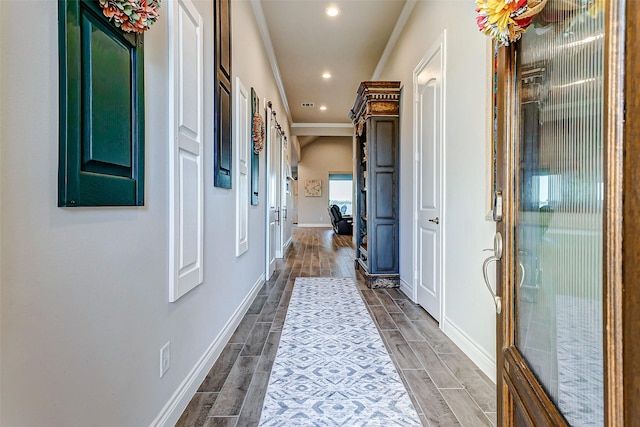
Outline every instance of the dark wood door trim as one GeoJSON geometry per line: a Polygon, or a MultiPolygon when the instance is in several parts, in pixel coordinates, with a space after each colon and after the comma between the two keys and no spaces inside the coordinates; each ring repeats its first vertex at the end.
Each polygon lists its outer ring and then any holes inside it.
{"type": "Polygon", "coordinates": [[[496,293],[501,296],[503,302],[502,313],[497,316],[496,323],[497,330],[496,334],[497,348],[496,354],[498,375],[497,376],[497,417],[499,425],[515,425],[515,413],[513,409],[513,400],[509,392],[508,385],[502,375],[505,367],[505,362],[502,349],[514,345],[513,298],[513,292],[508,285],[512,273],[513,257],[511,251],[507,248],[513,248],[513,230],[507,224],[513,224],[514,213],[514,205],[512,199],[514,181],[510,178],[514,156],[514,146],[511,142],[516,140],[515,125],[517,119],[512,112],[517,111],[515,107],[515,50],[513,46],[499,48],[498,56],[498,91],[497,98],[498,120],[498,134],[497,155],[498,169],[496,179],[496,189],[502,192],[504,209],[502,221],[497,222],[496,229],[502,234],[504,251],[502,259],[496,265],[496,293]]]}
{"type": "MultiPolygon", "coordinates": [[[[640,277],[640,192],[640,53],[636,53],[640,40],[640,2],[619,0],[606,2],[604,138],[604,175],[605,187],[603,237],[604,390],[606,426],[637,425],[640,417],[640,341],[640,293],[635,285],[640,277]]],[[[516,424],[516,404],[523,419],[533,425],[567,425],[564,420],[547,397],[515,347],[514,296],[509,282],[515,277],[513,256],[508,248],[513,248],[517,201],[516,174],[518,119],[515,47],[501,47],[499,55],[498,96],[498,169],[496,188],[502,192],[504,199],[504,218],[495,228],[503,234],[505,251],[502,260],[498,263],[497,290],[503,301],[503,312],[497,319],[498,425],[511,426],[516,424]]]]}
{"type": "Polygon", "coordinates": [[[606,207],[604,221],[605,238],[604,259],[606,271],[604,308],[605,330],[605,421],[607,426],[636,425],[640,423],[640,369],[640,294],[637,285],[640,274],[640,187],[638,183],[640,179],[640,57],[637,48],[640,38],[640,2],[619,0],[607,3],[607,32],[611,37],[606,43],[608,63],[605,72],[605,83],[608,91],[605,100],[606,121],[605,126],[605,198],[606,207]]]}
{"type": "Polygon", "coordinates": [[[531,426],[539,427],[548,426],[568,426],[567,422],[549,398],[531,370],[522,355],[514,345],[504,350],[505,369],[503,375],[515,403],[522,414],[526,416],[527,420],[531,426]]]}
{"type": "MultiPolygon", "coordinates": [[[[625,305],[623,291],[623,229],[622,225],[623,211],[623,137],[634,124],[627,125],[623,132],[624,120],[624,84],[625,0],[607,2],[605,51],[604,146],[604,175],[605,187],[603,237],[603,279],[604,289],[603,298],[604,344],[604,363],[605,425],[610,426],[624,425],[624,404],[627,384],[623,384],[625,368],[623,364],[623,318],[625,314],[625,305]]],[[[637,2],[630,2],[630,8],[638,9],[637,2]]],[[[630,31],[638,26],[630,22],[630,31]]],[[[631,264],[630,269],[638,268],[631,264]]]]}

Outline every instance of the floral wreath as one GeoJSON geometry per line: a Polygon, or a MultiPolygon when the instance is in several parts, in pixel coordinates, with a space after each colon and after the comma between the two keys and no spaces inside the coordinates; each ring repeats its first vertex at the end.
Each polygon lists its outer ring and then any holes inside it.
{"type": "Polygon", "coordinates": [[[160,0],[99,0],[99,3],[105,16],[114,22],[116,26],[126,32],[131,32],[142,33],[150,28],[159,16],[160,0]]]}
{"type": "Polygon", "coordinates": [[[476,0],[477,12],[476,22],[480,30],[493,38],[502,45],[507,45],[518,40],[530,24],[535,16],[543,9],[548,0],[476,0]]]}
{"type": "Polygon", "coordinates": [[[548,8],[543,11],[548,0],[476,0],[477,12],[476,22],[480,30],[494,39],[501,45],[505,46],[518,40],[526,30],[536,16],[542,12],[543,21],[554,22],[558,19],[557,16],[565,16],[579,9],[586,9],[591,17],[596,18],[605,8],[605,0],[564,0],[560,8],[555,4],[555,0],[551,0],[550,6],[553,11],[549,12],[549,16],[545,16],[548,8]]]}
{"type": "Polygon", "coordinates": [[[265,129],[264,122],[262,118],[258,112],[256,112],[253,117],[252,128],[252,136],[254,153],[258,154],[264,149],[265,133],[265,129]]]}

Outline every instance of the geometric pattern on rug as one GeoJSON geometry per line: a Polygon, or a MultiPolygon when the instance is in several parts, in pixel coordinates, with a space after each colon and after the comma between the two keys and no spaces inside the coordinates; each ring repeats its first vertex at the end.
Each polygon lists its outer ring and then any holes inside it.
{"type": "Polygon", "coordinates": [[[296,278],[266,394],[259,425],[263,427],[280,426],[418,426],[422,425],[403,384],[353,280],[346,278],[296,278]]]}

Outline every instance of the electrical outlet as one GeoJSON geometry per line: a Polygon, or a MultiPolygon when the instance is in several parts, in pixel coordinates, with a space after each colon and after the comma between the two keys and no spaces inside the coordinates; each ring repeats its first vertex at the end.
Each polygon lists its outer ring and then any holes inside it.
{"type": "Polygon", "coordinates": [[[320,221],[322,222],[324,218],[322,217],[324,216],[320,216],[320,221]]]}
{"type": "Polygon", "coordinates": [[[160,377],[161,379],[168,370],[169,370],[170,366],[171,359],[170,350],[170,342],[167,342],[160,350],[160,377]]]}

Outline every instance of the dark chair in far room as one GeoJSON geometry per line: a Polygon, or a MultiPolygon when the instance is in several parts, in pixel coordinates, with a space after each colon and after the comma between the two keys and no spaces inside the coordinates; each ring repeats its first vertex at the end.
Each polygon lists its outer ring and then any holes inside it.
{"type": "Polygon", "coordinates": [[[352,235],[353,231],[353,219],[349,217],[343,217],[340,208],[334,204],[328,208],[331,220],[332,225],[335,233],[345,235],[352,235]]]}

